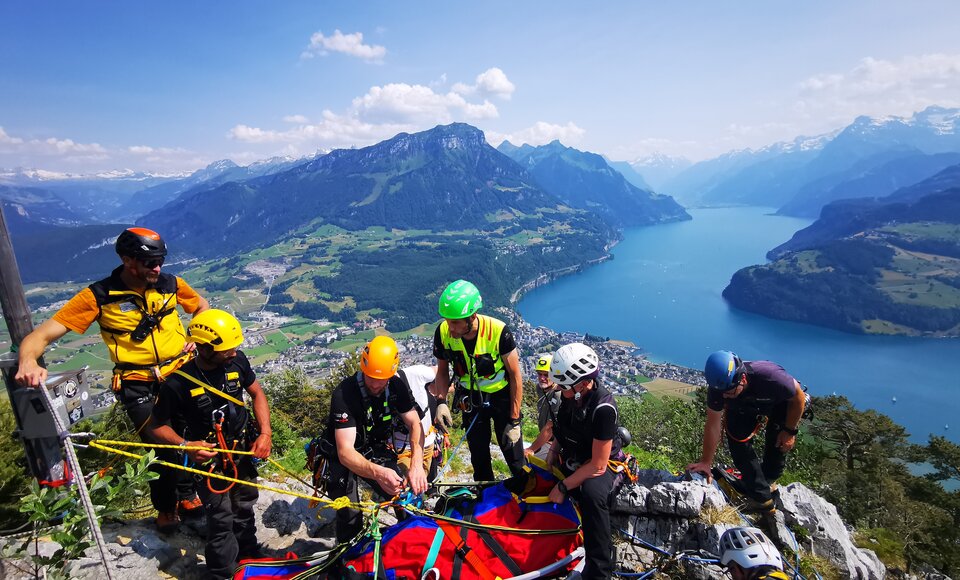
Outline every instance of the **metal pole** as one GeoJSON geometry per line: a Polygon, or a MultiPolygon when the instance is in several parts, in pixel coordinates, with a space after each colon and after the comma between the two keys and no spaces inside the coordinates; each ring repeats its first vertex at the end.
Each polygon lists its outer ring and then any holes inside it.
{"type": "MultiPolygon", "coordinates": [[[[61,434],[68,462],[73,470],[75,484],[90,527],[90,533],[97,547],[107,580],[112,580],[112,575],[107,554],[105,543],[80,464],[65,424],[63,423],[59,414],[51,413],[52,417],[57,429],[61,434]]],[[[40,390],[43,394],[49,408],[53,409],[54,405],[47,388],[41,385],[40,390]]]]}

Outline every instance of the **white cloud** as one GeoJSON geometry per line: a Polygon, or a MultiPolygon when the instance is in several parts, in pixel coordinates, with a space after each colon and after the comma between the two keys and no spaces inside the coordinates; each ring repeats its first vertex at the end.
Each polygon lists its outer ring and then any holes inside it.
{"type": "Polygon", "coordinates": [[[393,136],[399,132],[416,130],[415,126],[393,123],[373,123],[365,122],[353,115],[338,115],[326,109],[322,114],[322,120],[313,124],[304,124],[284,131],[268,130],[238,124],[227,133],[228,138],[239,141],[256,144],[288,144],[284,154],[296,156],[313,151],[318,147],[329,148],[371,144],[393,136]]]}
{"type": "Polygon", "coordinates": [[[336,52],[359,58],[368,62],[377,63],[381,62],[387,51],[384,46],[363,44],[363,34],[359,32],[344,35],[338,28],[331,36],[326,36],[320,31],[316,32],[311,36],[309,45],[301,54],[301,59],[308,59],[317,56],[325,56],[331,52],[336,52]]]}
{"type": "Polygon", "coordinates": [[[437,89],[447,84],[447,73],[442,73],[438,79],[429,82],[427,85],[433,89],[437,89]]]}
{"type": "Polygon", "coordinates": [[[586,131],[572,122],[561,125],[539,121],[532,126],[515,132],[504,134],[490,131],[486,133],[488,142],[498,146],[503,140],[508,140],[515,145],[528,144],[534,146],[544,145],[554,140],[558,140],[565,145],[570,146],[579,142],[584,135],[586,131]]]}
{"type": "Polygon", "coordinates": [[[69,138],[65,139],[51,137],[44,139],[26,139],[10,135],[0,126],[0,154],[21,155],[35,157],[59,157],[67,159],[102,159],[107,153],[107,149],[98,143],[79,143],[69,138]]]}
{"type": "Polygon", "coordinates": [[[241,124],[232,128],[227,135],[230,138],[246,142],[255,143],[266,143],[283,141],[282,132],[266,130],[241,124]]]}
{"type": "Polygon", "coordinates": [[[458,94],[469,96],[475,94],[485,97],[496,97],[505,100],[510,100],[512,94],[515,90],[515,86],[501,69],[494,67],[485,71],[476,77],[475,84],[471,85],[460,82],[456,83],[452,86],[451,91],[458,94]]]}
{"type": "Polygon", "coordinates": [[[427,86],[401,83],[394,83],[383,86],[374,86],[364,95],[353,100],[351,109],[359,116],[376,120],[387,120],[403,122],[448,123],[458,118],[473,120],[496,118],[499,113],[493,104],[485,100],[480,104],[468,102],[462,95],[452,91],[445,94],[435,92],[427,86]]]}
{"type": "MultiPolygon", "coordinates": [[[[428,86],[418,84],[396,83],[370,87],[366,93],[353,99],[348,107],[341,114],[325,109],[317,122],[300,115],[285,116],[283,120],[296,126],[279,128],[256,127],[237,123],[226,135],[231,140],[271,148],[271,154],[275,154],[277,146],[286,145],[285,154],[297,156],[312,153],[318,149],[327,149],[369,145],[391,137],[400,132],[414,132],[431,128],[436,125],[460,121],[475,122],[499,117],[499,110],[485,96],[508,95],[515,89],[500,69],[490,69],[478,76],[472,97],[454,90],[444,91],[439,88],[448,81],[445,74],[428,86]]],[[[565,137],[577,132],[575,126],[569,126],[556,133],[565,137]]]]}
{"type": "Polygon", "coordinates": [[[950,107],[960,106],[960,54],[928,54],[906,57],[896,60],[886,60],[867,57],[847,72],[830,72],[811,77],[798,84],[799,97],[795,107],[801,117],[822,119],[829,127],[848,122],[857,115],[908,115],[934,104],[950,107]]]}
{"type": "Polygon", "coordinates": [[[96,143],[81,143],[69,138],[48,137],[32,139],[8,135],[0,126],[0,167],[16,167],[37,168],[81,174],[92,174],[100,171],[121,169],[156,172],[178,172],[195,169],[210,162],[194,152],[182,148],[158,147],[143,144],[124,147],[109,147],[96,143]]]}
{"type": "Polygon", "coordinates": [[[0,144],[13,145],[17,145],[23,143],[23,139],[9,136],[5,131],[1,125],[0,128],[0,144]]]}
{"type": "Polygon", "coordinates": [[[193,153],[183,148],[155,147],[143,145],[138,146],[131,146],[126,149],[130,152],[135,155],[170,156],[173,155],[191,155],[193,153]]]}
{"type": "Polygon", "coordinates": [[[515,86],[501,69],[494,67],[480,74],[476,79],[478,89],[481,93],[500,97],[508,101],[515,90],[515,86]]]}

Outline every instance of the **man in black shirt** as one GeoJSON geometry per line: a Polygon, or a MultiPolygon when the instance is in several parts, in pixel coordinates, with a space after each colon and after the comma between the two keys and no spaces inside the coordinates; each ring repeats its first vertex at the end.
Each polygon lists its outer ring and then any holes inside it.
{"type": "MultiPolygon", "coordinates": [[[[396,343],[390,337],[380,336],[368,343],[361,354],[360,372],[343,380],[332,393],[329,422],[325,437],[334,449],[330,462],[330,479],[326,488],[331,498],[348,497],[355,505],[359,500],[357,477],[363,478],[382,499],[398,496],[407,484],[415,494],[422,494],[428,486],[423,466],[423,449],[424,435],[412,392],[407,384],[396,374],[399,367],[399,357],[396,343]],[[396,450],[390,445],[397,421],[402,421],[408,431],[411,453],[410,468],[405,481],[401,474],[396,450]]],[[[338,509],[336,523],[337,543],[348,542],[361,532],[363,524],[361,514],[355,507],[338,509]]]]}
{"type": "Polygon", "coordinates": [[[703,440],[703,452],[699,462],[688,465],[687,471],[703,473],[710,480],[713,461],[725,422],[727,443],[735,465],[741,473],[742,486],[747,497],[755,501],[759,512],[772,513],[775,509],[773,486],[784,470],[787,453],[794,448],[799,425],[806,403],[806,396],[800,384],[779,365],[769,361],[743,361],[730,351],[717,351],[708,358],[704,371],[709,387],[707,399],[707,420],[703,440]],[[765,423],[764,455],[762,462],[753,447],[752,438],[763,428],[765,423]]]}
{"type": "MultiPolygon", "coordinates": [[[[265,459],[271,452],[271,427],[267,399],[245,355],[236,348],[244,341],[239,322],[226,311],[211,309],[196,315],[188,327],[188,340],[197,343],[197,357],[169,376],[162,386],[152,413],[153,419],[152,436],[163,443],[185,447],[222,448],[251,451],[256,458],[265,459]],[[244,390],[253,399],[254,417],[250,414],[243,402],[244,390]],[[179,434],[170,425],[186,425],[179,434]]],[[[240,559],[261,557],[257,541],[253,507],[259,496],[255,487],[210,478],[197,489],[207,514],[207,545],[205,551],[208,572],[212,578],[230,578],[240,559]]],[[[212,461],[217,473],[252,483],[257,480],[257,472],[250,455],[230,455],[194,448],[185,452],[195,464],[202,465],[212,461]]]]}
{"type": "Polygon", "coordinates": [[[520,475],[525,464],[521,427],[522,380],[516,343],[510,330],[503,321],[476,313],[482,306],[482,299],[477,288],[470,282],[459,280],[447,286],[440,298],[438,312],[444,319],[436,329],[434,340],[434,354],[438,362],[438,370],[432,393],[441,400],[437,414],[437,425],[444,429],[452,425],[446,399],[451,390],[450,369],[461,388],[454,393],[454,403],[463,411],[475,481],[488,481],[494,479],[490,453],[491,431],[490,424],[492,420],[504,459],[513,475],[520,475]]]}
{"type": "Polygon", "coordinates": [[[561,393],[562,398],[553,429],[556,444],[550,447],[547,464],[559,467],[565,477],[550,491],[549,500],[559,504],[570,494],[577,500],[581,512],[586,563],[582,577],[587,580],[611,579],[613,571],[612,549],[613,545],[609,513],[612,492],[618,478],[609,465],[611,459],[622,460],[621,441],[617,436],[618,410],[613,395],[599,383],[599,358],[593,349],[581,343],[573,343],[561,347],[552,358],[551,375],[561,393]]]}

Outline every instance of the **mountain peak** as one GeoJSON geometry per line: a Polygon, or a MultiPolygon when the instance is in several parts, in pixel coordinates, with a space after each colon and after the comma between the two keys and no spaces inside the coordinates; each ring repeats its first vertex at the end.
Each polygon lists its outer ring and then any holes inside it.
{"type": "Polygon", "coordinates": [[[238,165],[229,159],[224,159],[215,161],[206,166],[203,170],[222,171],[238,167],[238,165]]]}

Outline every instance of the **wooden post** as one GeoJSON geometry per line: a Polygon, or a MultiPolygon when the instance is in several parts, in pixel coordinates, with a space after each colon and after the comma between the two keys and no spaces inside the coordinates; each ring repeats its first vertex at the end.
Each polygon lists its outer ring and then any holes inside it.
{"type": "Polygon", "coordinates": [[[60,485],[69,479],[61,449],[60,434],[57,430],[50,408],[39,389],[30,389],[19,386],[14,380],[17,369],[17,351],[22,340],[33,330],[33,326],[18,267],[2,209],[0,204],[0,304],[11,340],[11,352],[0,355],[0,367],[15,417],[18,430],[17,434],[24,446],[27,462],[31,473],[41,484],[60,485]],[[25,426],[29,429],[30,436],[25,436],[25,426]],[[29,424],[24,423],[29,415],[29,424]]]}

